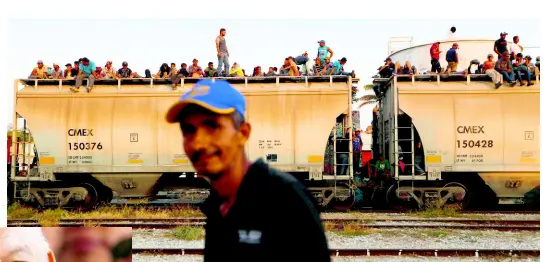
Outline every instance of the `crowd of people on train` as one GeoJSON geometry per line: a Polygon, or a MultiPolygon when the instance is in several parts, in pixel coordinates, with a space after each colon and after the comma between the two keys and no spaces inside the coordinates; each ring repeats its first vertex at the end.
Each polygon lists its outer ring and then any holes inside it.
{"type": "MultiPolygon", "coordinates": [[[[459,59],[459,43],[453,43],[451,47],[445,54],[447,65],[444,69],[440,63],[440,58],[443,51],[440,50],[440,41],[433,43],[430,48],[431,64],[431,70],[422,74],[458,74],[464,75],[471,74],[485,74],[490,76],[497,89],[506,81],[512,87],[517,84],[530,86],[533,85],[534,75],[539,75],[540,67],[540,57],[538,56],[534,64],[531,56],[522,54],[519,44],[519,36],[514,36],[512,44],[508,48],[508,44],[506,38],[508,34],[506,32],[502,32],[499,39],[495,41],[493,51],[495,54],[491,53],[487,54],[487,60],[482,63],[476,59],[471,60],[467,69],[463,70],[457,70],[459,59]],[[498,60],[494,60],[496,54],[498,60]]],[[[403,66],[399,60],[395,63],[389,58],[387,58],[384,65],[378,68],[377,76],[383,78],[388,78],[394,75],[414,75],[421,74],[408,60],[403,66]]]]}
{"type": "Polygon", "coordinates": [[[177,67],[176,63],[163,63],[155,74],[151,74],[151,70],[146,69],[144,77],[128,67],[128,62],[122,62],[122,67],[117,70],[113,65],[113,61],[107,61],[103,67],[97,66],[95,62],[86,57],[81,58],[71,63],[65,64],[65,70],[61,69],[59,64],[53,63],[52,67],[45,66],[43,61],[39,60],[29,76],[30,79],[76,79],[76,85],[71,89],[77,92],[84,78],[89,80],[89,92],[95,80],[102,79],[145,78],[171,79],[173,90],[180,82],[181,78],[189,77],[194,78],[217,77],[259,77],[282,76],[316,76],[339,75],[348,75],[355,77],[354,71],[345,73],[344,66],[348,59],[344,57],[333,62],[332,58],[334,53],[324,40],[318,41],[317,57],[311,60],[307,51],[297,56],[286,57],[281,67],[269,67],[267,72],[262,71],[261,65],[254,67],[252,74],[247,75],[244,69],[236,62],[230,67],[229,63],[230,55],[225,41],[226,31],[223,27],[216,39],[216,49],[219,67],[215,67],[213,62],[208,62],[206,68],[202,68],[195,57],[190,65],[182,63],[177,67]]]}

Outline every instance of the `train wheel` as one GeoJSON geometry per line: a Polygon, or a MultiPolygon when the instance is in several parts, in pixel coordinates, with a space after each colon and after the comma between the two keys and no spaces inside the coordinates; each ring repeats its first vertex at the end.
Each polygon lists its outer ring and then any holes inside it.
{"type": "Polygon", "coordinates": [[[80,187],[84,187],[87,191],[87,195],[84,200],[76,202],[72,207],[73,209],[83,211],[93,209],[97,206],[99,198],[98,196],[98,192],[95,187],[91,184],[87,183],[83,183],[78,185],[80,187]]]}
{"type": "Polygon", "coordinates": [[[404,211],[409,210],[409,206],[410,202],[407,195],[400,195],[400,197],[397,196],[396,191],[398,189],[398,185],[395,183],[389,187],[386,193],[385,197],[387,208],[392,209],[390,210],[404,211]]]}
{"type": "Polygon", "coordinates": [[[352,188],[350,191],[350,196],[342,198],[336,197],[333,198],[330,203],[333,209],[343,212],[347,211],[353,207],[355,203],[355,192],[352,188]]]}
{"type": "Polygon", "coordinates": [[[446,199],[444,199],[445,201],[443,205],[443,208],[454,208],[458,210],[464,210],[467,206],[469,202],[468,191],[466,187],[462,184],[457,182],[451,182],[446,184],[443,188],[451,187],[455,187],[460,188],[464,190],[463,195],[462,192],[453,192],[452,196],[446,199]]]}

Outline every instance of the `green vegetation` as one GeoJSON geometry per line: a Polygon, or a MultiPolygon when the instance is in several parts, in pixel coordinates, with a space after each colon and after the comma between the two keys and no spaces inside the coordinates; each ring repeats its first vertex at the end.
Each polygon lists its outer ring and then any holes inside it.
{"type": "Polygon", "coordinates": [[[198,240],[203,240],[205,237],[205,231],[203,227],[181,226],[173,229],[169,231],[170,237],[177,239],[189,241],[198,240]]]}

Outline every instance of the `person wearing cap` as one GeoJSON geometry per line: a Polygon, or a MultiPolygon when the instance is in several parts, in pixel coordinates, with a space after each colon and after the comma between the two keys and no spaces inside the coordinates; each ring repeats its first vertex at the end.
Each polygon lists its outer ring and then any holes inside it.
{"type": "Polygon", "coordinates": [[[332,68],[330,69],[329,74],[330,75],[351,75],[353,78],[354,76],[354,71],[350,72],[352,73],[346,72],[344,70],[344,66],[348,60],[344,57],[339,60],[335,62],[334,63],[332,68]]]}
{"type": "Polygon", "coordinates": [[[51,75],[51,79],[63,79],[64,77],[64,75],[63,70],[61,70],[58,64],[54,63],[53,66],[52,74],[51,75]]]}
{"type": "Polygon", "coordinates": [[[37,227],[9,227],[5,228],[0,228],[0,262],[13,262],[17,261],[34,262],[55,262],[56,260],[55,255],[44,235],[41,228],[37,227]]]}
{"type": "Polygon", "coordinates": [[[332,59],[334,53],[333,52],[328,46],[326,46],[325,40],[321,40],[319,41],[318,42],[319,45],[318,49],[318,53],[317,58],[321,59],[321,62],[324,62],[326,58],[332,59]]]}
{"type": "Polygon", "coordinates": [[[512,64],[509,58],[509,52],[506,50],[497,61],[495,66],[495,70],[499,72],[503,77],[505,81],[507,81],[510,85],[512,87],[516,85],[516,83],[514,74],[512,70],[512,64]]]}
{"type": "Polygon", "coordinates": [[[500,37],[499,39],[495,41],[494,47],[494,51],[498,56],[498,58],[502,57],[504,52],[508,51],[507,50],[507,45],[506,36],[509,35],[505,32],[501,32],[503,33],[500,33],[500,37]]]}
{"type": "Polygon", "coordinates": [[[135,77],[135,73],[128,67],[128,63],[125,61],[122,62],[122,66],[117,72],[117,78],[133,78],[135,77]]]}
{"type": "Polygon", "coordinates": [[[38,60],[37,62],[37,66],[34,68],[33,69],[29,77],[29,79],[47,79],[47,67],[45,66],[44,65],[42,60],[38,60]]]}
{"type": "Polygon", "coordinates": [[[204,261],[284,261],[285,254],[277,251],[289,247],[295,247],[288,252],[288,261],[331,261],[327,241],[313,195],[294,177],[268,166],[262,158],[252,162],[248,159],[246,147],[251,135],[252,128],[246,117],[246,98],[227,81],[203,79],[197,82],[194,86],[169,108],[166,114],[166,122],[179,124],[183,140],[183,149],[197,173],[207,179],[211,185],[210,194],[200,208],[206,217],[204,261]]]}
{"type": "Polygon", "coordinates": [[[491,77],[492,80],[495,85],[495,88],[499,88],[503,83],[503,76],[493,68],[495,68],[495,63],[493,60],[494,57],[493,54],[488,54],[487,59],[488,60],[483,63],[482,72],[482,73],[487,75],[491,77]]]}
{"type": "Polygon", "coordinates": [[[448,63],[447,69],[446,70],[447,74],[450,74],[451,72],[455,72],[457,71],[457,67],[459,60],[458,52],[459,46],[457,43],[454,43],[451,48],[447,51],[446,56],[446,60],[448,63]]]}
{"type": "Polygon", "coordinates": [[[74,71],[73,70],[72,65],[71,63],[66,63],[68,64],[65,64],[66,69],[64,71],[64,77],[65,79],[69,79],[69,80],[73,79],[75,75],[71,73],[74,71]]]}
{"type": "Polygon", "coordinates": [[[81,63],[79,66],[79,70],[78,74],[75,79],[76,79],[74,87],[70,87],[71,90],[75,92],[79,92],[79,89],[83,81],[83,79],[88,79],[89,81],[87,89],[88,93],[92,90],[96,76],[96,67],[93,61],[91,61],[87,58],[85,57],[81,59],[81,63]]]}
{"type": "Polygon", "coordinates": [[[528,55],[524,58],[524,62],[518,65],[517,74],[521,86],[525,85],[524,84],[524,82],[522,79],[522,74],[526,75],[527,86],[532,86],[534,82],[531,82],[532,72],[536,70],[534,66],[531,62],[532,58],[528,55]]]}
{"type": "Polygon", "coordinates": [[[441,66],[439,61],[440,59],[440,54],[443,52],[439,50],[439,48],[440,42],[436,42],[431,46],[430,50],[431,60],[431,72],[440,73],[441,73],[441,66]]]}
{"type": "Polygon", "coordinates": [[[394,64],[392,62],[391,57],[390,59],[389,57],[384,60],[385,64],[377,69],[378,71],[377,75],[378,74],[381,78],[390,78],[394,72],[395,68],[394,64]]]}

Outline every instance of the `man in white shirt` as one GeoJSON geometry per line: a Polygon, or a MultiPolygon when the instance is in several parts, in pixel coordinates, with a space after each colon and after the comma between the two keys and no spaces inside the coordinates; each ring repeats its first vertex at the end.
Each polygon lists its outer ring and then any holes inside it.
{"type": "Polygon", "coordinates": [[[513,37],[513,42],[510,47],[510,52],[511,60],[513,60],[516,56],[518,54],[522,52],[521,47],[518,45],[519,39],[518,35],[513,37]]]}

